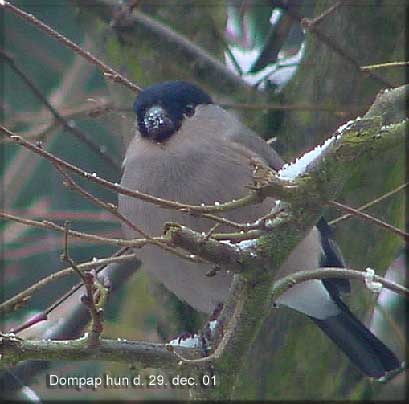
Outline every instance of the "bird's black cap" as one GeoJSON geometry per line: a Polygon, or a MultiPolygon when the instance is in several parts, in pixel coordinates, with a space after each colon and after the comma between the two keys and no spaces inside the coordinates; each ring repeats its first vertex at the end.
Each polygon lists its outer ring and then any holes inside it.
{"type": "Polygon", "coordinates": [[[194,115],[196,106],[200,104],[211,104],[212,100],[210,96],[199,87],[191,83],[180,81],[169,81],[157,84],[148,87],[141,92],[134,103],[134,107],[137,117],[137,125],[142,136],[151,138],[156,141],[162,141],[168,138],[179,129],[184,118],[194,115]]]}

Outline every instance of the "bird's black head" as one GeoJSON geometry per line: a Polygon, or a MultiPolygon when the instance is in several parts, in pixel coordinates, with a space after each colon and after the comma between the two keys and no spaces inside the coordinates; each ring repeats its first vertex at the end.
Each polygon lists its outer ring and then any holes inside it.
{"type": "Polygon", "coordinates": [[[134,104],[134,109],[136,113],[138,129],[143,137],[147,137],[158,142],[164,141],[177,131],[180,127],[184,119],[194,115],[196,106],[200,104],[211,104],[212,100],[207,94],[196,85],[182,81],[169,81],[150,86],[140,93],[134,104]]]}

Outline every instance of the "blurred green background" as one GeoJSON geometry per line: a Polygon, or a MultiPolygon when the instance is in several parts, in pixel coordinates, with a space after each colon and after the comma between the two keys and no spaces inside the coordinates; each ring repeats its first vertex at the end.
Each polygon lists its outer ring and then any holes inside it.
{"type": "MultiPolygon", "coordinates": [[[[339,125],[364,113],[384,84],[363,74],[318,37],[304,31],[294,16],[317,17],[336,1],[296,1],[290,6],[291,15],[281,10],[277,1],[173,1],[169,0],[125,2],[103,0],[67,1],[25,0],[12,3],[33,14],[143,87],[162,80],[181,79],[196,82],[266,139],[287,159],[291,159],[328,137],[339,125]],[[127,18],[129,6],[133,7],[133,19],[127,18]],[[271,107],[253,108],[267,103],[271,107]]],[[[53,121],[51,114],[7,63],[1,58],[1,121],[6,127],[32,141],[41,141],[44,148],[75,165],[114,182],[120,179],[120,165],[125,148],[132,136],[134,94],[119,84],[110,82],[92,65],[22,19],[1,10],[1,46],[69,123],[81,129],[119,163],[116,167],[106,162],[100,155],[53,121]]],[[[272,313],[255,344],[236,396],[245,399],[306,399],[401,398],[404,391],[404,374],[384,386],[364,380],[342,355],[307,319],[292,311],[284,309],[272,313]]],[[[28,218],[51,220],[59,224],[70,219],[73,229],[110,237],[121,237],[120,226],[113,217],[64,187],[60,177],[47,162],[20,147],[9,144],[0,137],[1,159],[2,203],[4,211],[28,218]]],[[[365,1],[339,7],[318,24],[319,29],[362,66],[405,59],[405,1],[365,1]]],[[[193,331],[199,327],[203,318],[138,271],[114,296],[107,308],[104,336],[160,341],[186,330],[193,331]]],[[[55,232],[30,228],[14,222],[1,220],[2,235],[2,301],[47,275],[65,267],[59,258],[63,248],[63,237],[55,232]]],[[[336,235],[349,266],[358,269],[372,266],[382,275],[403,250],[403,241],[396,236],[356,219],[337,224],[336,235]]],[[[399,155],[384,153],[376,162],[368,161],[365,175],[353,179],[339,200],[356,208],[404,182],[404,153],[403,149],[399,155]],[[366,193],[359,192],[364,184],[366,193]]],[[[149,399],[188,398],[184,389],[164,390],[105,389],[96,391],[57,390],[46,388],[44,373],[40,373],[30,384],[43,399],[149,399]]],[[[385,341],[400,355],[404,355],[402,302],[385,293],[380,300],[388,316],[379,314],[374,326],[385,341]]],[[[22,322],[24,318],[46,307],[78,280],[73,276],[62,280],[34,295],[27,306],[4,319],[3,331],[22,322]]],[[[58,363],[47,373],[97,375],[108,372],[118,376],[138,372],[123,365],[104,363],[58,363]]],[[[398,226],[404,226],[404,202],[402,192],[370,209],[370,213],[398,226]]],[[[98,245],[72,239],[69,251],[76,263],[109,256],[116,250],[112,246],[98,245]]],[[[359,285],[354,285],[353,307],[364,320],[370,321],[376,298],[359,285]]],[[[377,73],[384,80],[397,85],[405,83],[405,69],[385,69],[377,73]]],[[[116,203],[116,194],[78,179],[79,184],[107,202],[116,203]]],[[[404,261],[390,273],[402,283],[404,261]]],[[[328,219],[338,216],[337,212],[327,211],[328,219]]]]}

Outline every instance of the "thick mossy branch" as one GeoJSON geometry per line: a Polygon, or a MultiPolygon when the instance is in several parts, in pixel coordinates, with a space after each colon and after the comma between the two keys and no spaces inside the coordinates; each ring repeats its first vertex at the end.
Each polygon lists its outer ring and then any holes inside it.
{"type": "MultiPolygon", "coordinates": [[[[167,348],[165,344],[150,343],[120,340],[122,339],[114,340],[101,338],[98,347],[89,348],[88,343],[88,338],[84,337],[76,340],[59,341],[43,340],[21,340],[11,336],[5,335],[0,338],[1,367],[9,365],[25,360],[58,360],[81,361],[93,360],[117,362],[132,364],[137,363],[143,368],[176,369],[179,360],[176,355],[167,348]]],[[[195,349],[178,347],[178,351],[185,357],[191,357],[198,353],[195,349]]]]}
{"type": "Polygon", "coordinates": [[[186,227],[173,223],[167,223],[166,236],[174,246],[182,248],[192,254],[200,257],[209,262],[213,263],[217,266],[216,270],[222,268],[223,270],[250,276],[255,271],[249,271],[245,272],[245,263],[249,261],[254,265],[257,258],[254,253],[247,251],[242,251],[236,246],[230,243],[219,242],[209,237],[208,235],[196,232],[186,227]]]}
{"type": "Polygon", "coordinates": [[[255,93],[253,89],[243,80],[232,72],[221,62],[209,53],[169,27],[141,12],[134,10],[131,15],[124,9],[118,12],[118,3],[111,0],[89,0],[85,3],[77,0],[70,0],[86,12],[91,12],[93,16],[97,15],[102,20],[116,29],[121,38],[121,42],[125,43],[133,49],[141,48],[141,36],[144,43],[151,43],[152,48],[157,49],[161,56],[170,60],[178,60],[178,64],[184,66],[191,66],[193,76],[197,79],[203,77],[216,88],[222,87],[229,91],[235,92],[239,89],[247,93],[255,93]]]}
{"type": "Polygon", "coordinates": [[[370,118],[378,116],[382,116],[383,124],[386,125],[393,123],[397,123],[403,120],[407,119],[407,107],[409,86],[406,85],[392,90],[385,90],[379,93],[375,101],[366,114],[365,117],[370,118]]]}

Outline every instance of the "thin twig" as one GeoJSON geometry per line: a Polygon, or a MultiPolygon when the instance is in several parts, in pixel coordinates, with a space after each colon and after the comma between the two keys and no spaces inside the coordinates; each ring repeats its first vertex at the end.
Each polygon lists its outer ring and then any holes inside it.
{"type": "MultiPolygon", "coordinates": [[[[20,133],[24,138],[29,139],[35,140],[41,142],[45,140],[55,134],[60,127],[60,123],[54,119],[47,123],[39,125],[28,130],[20,133]]],[[[8,140],[6,139],[2,139],[2,143],[8,140]]]]}
{"type": "Polygon", "coordinates": [[[62,175],[65,180],[65,184],[71,189],[79,193],[80,195],[89,200],[95,205],[108,211],[133,230],[138,233],[150,243],[155,245],[181,258],[196,263],[203,261],[198,258],[192,258],[191,255],[187,255],[169,246],[162,240],[157,240],[145,232],[140,228],[119,212],[117,206],[105,202],[88,192],[77,184],[58,164],[54,164],[55,169],[62,175]]]}
{"type": "Polygon", "coordinates": [[[259,230],[250,230],[246,232],[234,233],[212,233],[211,238],[218,241],[225,240],[229,241],[232,243],[238,243],[247,240],[255,240],[257,239],[264,234],[266,234],[259,230]]]}
{"type": "MultiPolygon", "coordinates": [[[[391,196],[400,191],[409,185],[409,181],[408,183],[403,184],[387,193],[386,193],[379,197],[363,205],[356,209],[357,211],[361,211],[366,209],[378,203],[391,196]]],[[[329,222],[330,226],[345,220],[353,216],[352,214],[345,214],[329,222]]]]}
{"type": "Polygon", "coordinates": [[[16,63],[13,57],[0,48],[0,56],[7,61],[9,65],[14,71],[24,82],[30,89],[35,96],[44,104],[54,117],[62,126],[66,130],[71,133],[81,141],[84,143],[99,156],[101,157],[114,168],[119,171],[120,169],[120,163],[113,159],[111,155],[105,151],[103,147],[94,142],[86,133],[66,120],[51,104],[35,84],[21,68],[16,63]]]}
{"type": "Polygon", "coordinates": [[[247,195],[239,199],[232,201],[209,206],[198,206],[190,205],[155,197],[151,195],[124,187],[106,180],[96,175],[96,173],[89,173],[61,159],[17,135],[6,128],[0,125],[0,132],[4,133],[10,140],[28,149],[50,161],[52,164],[57,164],[82,177],[90,181],[105,187],[117,193],[137,198],[144,201],[149,202],[166,209],[175,209],[181,212],[192,215],[196,215],[209,212],[222,212],[239,208],[260,202],[259,195],[257,192],[251,192],[247,195]]]}
{"type": "Polygon", "coordinates": [[[220,227],[221,224],[219,223],[215,223],[205,235],[204,241],[205,239],[205,241],[209,240],[209,239],[213,234],[218,227],[220,227]]]}
{"type": "Polygon", "coordinates": [[[363,72],[360,65],[357,60],[336,42],[334,40],[321,30],[319,26],[313,25],[309,26],[309,20],[304,18],[284,2],[281,2],[280,7],[285,10],[288,14],[302,25],[306,29],[310,32],[314,34],[320,41],[326,45],[360,72],[365,74],[372,79],[376,81],[384,87],[392,88],[396,87],[396,86],[371,71],[367,71],[363,72]]]}
{"type": "Polygon", "coordinates": [[[393,62],[377,64],[365,66],[361,66],[361,70],[364,71],[368,71],[382,68],[399,67],[408,67],[409,65],[409,61],[404,61],[406,62],[393,62]]]}
{"type": "Polygon", "coordinates": [[[27,13],[6,1],[4,1],[0,6],[2,6],[6,9],[12,12],[26,21],[34,25],[55,39],[81,56],[101,70],[105,77],[113,81],[124,85],[134,92],[138,93],[142,90],[140,87],[133,83],[118,72],[107,65],[89,52],[85,50],[41,21],[32,15],[27,13]]]}
{"type": "Polygon", "coordinates": [[[409,240],[409,233],[406,232],[381,220],[370,215],[335,201],[329,201],[328,203],[332,205],[341,210],[346,211],[355,216],[360,217],[367,221],[378,225],[402,237],[406,240],[409,240]]]}
{"type": "Polygon", "coordinates": [[[90,221],[109,222],[116,223],[112,214],[100,211],[87,211],[83,210],[79,211],[63,210],[48,211],[45,209],[49,208],[49,204],[44,207],[36,208],[31,207],[26,209],[8,209],[9,214],[24,216],[28,215],[32,218],[42,218],[48,220],[67,220],[90,221]]]}
{"type": "Polygon", "coordinates": [[[241,223],[229,220],[229,219],[215,215],[206,213],[199,213],[199,216],[202,217],[215,221],[217,224],[221,225],[223,224],[227,226],[241,230],[251,230],[256,228],[260,228],[260,226],[256,223],[250,224],[252,223],[241,223]]]}
{"type": "MultiPolygon", "coordinates": [[[[42,288],[57,280],[75,273],[73,269],[69,267],[47,276],[38,281],[34,284],[6,301],[0,304],[0,314],[4,314],[18,309],[27,304],[33,294],[42,288]]],[[[94,260],[81,264],[77,264],[77,268],[82,271],[88,271],[108,264],[126,262],[132,260],[137,259],[137,254],[127,254],[129,255],[114,256],[107,258],[94,260]]]]}
{"type": "Polygon", "coordinates": [[[311,28],[311,26],[318,25],[323,19],[327,17],[331,14],[340,6],[341,6],[344,1],[345,0],[340,0],[331,6],[321,14],[318,16],[312,19],[310,19],[304,18],[305,21],[307,21],[311,28]]]}
{"type": "MultiPolygon", "coordinates": [[[[37,113],[37,114],[21,112],[16,114],[5,123],[5,126],[16,126],[20,123],[30,123],[33,128],[20,133],[26,140],[44,140],[59,127],[60,123],[54,119],[50,120],[48,110],[43,113],[37,113]],[[36,123],[43,120],[48,118],[48,122],[36,123]]],[[[72,119],[76,119],[84,116],[95,118],[107,113],[114,112],[131,112],[131,108],[119,108],[115,107],[109,102],[102,99],[101,101],[95,101],[94,106],[87,103],[80,104],[76,107],[62,107],[58,113],[68,122],[72,119]]],[[[7,137],[0,139],[0,144],[8,141],[7,137]]],[[[104,147],[100,147],[101,151],[105,153],[104,147]]]]}
{"type": "MultiPolygon", "coordinates": [[[[273,300],[275,300],[285,292],[289,288],[299,283],[310,280],[317,279],[339,278],[340,279],[354,279],[364,281],[366,280],[368,275],[366,271],[361,271],[345,268],[324,267],[319,269],[304,271],[299,271],[289,275],[275,282],[272,291],[273,300]]],[[[392,291],[408,298],[409,296],[409,289],[403,286],[378,275],[374,274],[373,277],[373,282],[378,282],[382,284],[382,286],[392,291]]]]}
{"type": "MultiPolygon", "coordinates": [[[[96,94],[92,96],[87,96],[87,99],[80,103],[76,103],[75,105],[64,105],[59,108],[60,115],[67,120],[82,117],[97,117],[108,112],[116,111],[123,112],[131,112],[132,108],[123,109],[125,108],[118,108],[106,97],[99,94],[96,94]]],[[[5,126],[9,127],[17,123],[31,124],[35,121],[42,122],[45,120],[49,120],[49,112],[45,110],[33,112],[25,111],[14,112],[4,123],[5,126]]],[[[51,125],[50,121],[47,125],[51,125]]]]}
{"type": "Polygon", "coordinates": [[[338,114],[343,114],[343,115],[367,109],[370,106],[361,105],[340,107],[334,106],[303,104],[261,104],[237,103],[220,103],[219,105],[225,108],[241,109],[254,110],[283,110],[306,111],[320,111],[333,113],[338,114]],[[341,107],[344,110],[340,110],[341,107]]]}
{"type": "MultiPolygon", "coordinates": [[[[49,306],[44,312],[47,316],[50,313],[58,307],[78,290],[79,290],[82,285],[81,283],[77,283],[79,284],[73,286],[72,288],[56,301],[49,306]]],[[[129,247],[124,247],[126,248],[122,248],[114,254],[111,258],[119,258],[129,250],[129,247]]],[[[105,262],[100,264],[100,265],[95,271],[97,274],[107,267],[107,265],[111,263],[112,262],[105,262]]]]}
{"type": "Polygon", "coordinates": [[[95,291],[95,285],[98,281],[96,276],[90,272],[83,272],[76,264],[69,254],[68,232],[69,228],[69,222],[67,221],[64,226],[65,230],[64,235],[64,251],[61,257],[62,261],[67,262],[78,275],[81,278],[86,290],[87,295],[81,298],[82,303],[88,307],[91,317],[91,331],[89,341],[89,346],[94,347],[98,345],[100,336],[103,329],[103,309],[96,306],[94,293],[95,291]]]}
{"type": "MultiPolygon", "coordinates": [[[[87,233],[69,230],[69,234],[70,236],[98,243],[106,244],[110,244],[122,247],[128,247],[139,248],[145,246],[149,241],[145,239],[136,239],[130,240],[109,238],[87,233]]],[[[0,211],[0,218],[3,218],[17,222],[33,227],[52,230],[57,232],[64,233],[65,230],[63,226],[60,226],[50,221],[37,221],[35,220],[22,218],[18,216],[12,215],[4,211],[0,211]]],[[[155,238],[158,240],[163,239],[160,237],[155,238]]]]}
{"type": "MultiPolygon", "coordinates": [[[[9,332],[15,334],[15,335],[26,329],[31,327],[43,321],[47,320],[47,316],[42,312],[40,312],[31,317],[20,325],[16,327],[11,328],[9,332]]],[[[20,302],[25,305],[25,303],[24,299],[20,302]]]]}
{"type": "Polygon", "coordinates": [[[64,226],[64,251],[62,255],[61,254],[61,259],[62,261],[66,261],[70,264],[72,268],[82,280],[85,283],[87,279],[86,278],[83,272],[79,269],[75,263],[73,265],[73,261],[69,255],[68,250],[68,240],[70,223],[69,221],[65,221],[64,226]]]}

